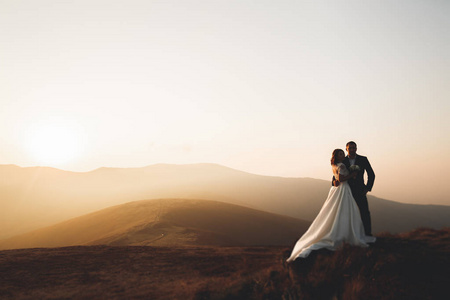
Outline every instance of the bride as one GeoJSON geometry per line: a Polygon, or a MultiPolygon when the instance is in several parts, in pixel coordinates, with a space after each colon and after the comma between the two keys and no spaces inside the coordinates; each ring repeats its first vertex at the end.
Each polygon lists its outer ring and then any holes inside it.
{"type": "Polygon", "coordinates": [[[345,157],[344,151],[340,149],[335,149],[332,154],[331,162],[332,168],[335,178],[338,178],[341,183],[338,187],[331,187],[327,198],[319,213],[307,231],[297,242],[290,256],[287,261],[291,262],[300,257],[304,258],[308,256],[312,250],[324,248],[331,250],[335,250],[345,242],[354,245],[365,247],[370,243],[375,242],[375,237],[369,236],[365,236],[363,225],[358,207],[352,195],[350,187],[347,182],[347,180],[356,176],[357,171],[350,172],[342,162],[345,157]]]}

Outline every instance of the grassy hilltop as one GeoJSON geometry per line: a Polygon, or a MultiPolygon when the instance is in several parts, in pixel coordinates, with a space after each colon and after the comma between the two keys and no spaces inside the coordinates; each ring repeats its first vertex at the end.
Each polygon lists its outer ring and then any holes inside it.
{"type": "Polygon", "coordinates": [[[160,247],[148,246],[80,246],[74,247],[21,249],[0,251],[0,299],[7,299],[162,299],[445,299],[450,281],[450,229],[435,230],[429,229],[418,229],[411,232],[396,235],[384,234],[380,235],[376,244],[368,248],[346,246],[337,252],[317,251],[307,258],[288,265],[284,262],[290,253],[291,247],[280,246],[272,247],[228,247],[210,246],[160,247]]]}

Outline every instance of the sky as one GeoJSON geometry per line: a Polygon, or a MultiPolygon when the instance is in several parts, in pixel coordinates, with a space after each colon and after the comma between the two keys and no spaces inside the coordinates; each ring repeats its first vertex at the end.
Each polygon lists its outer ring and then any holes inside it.
{"type": "Polygon", "coordinates": [[[215,163],[255,174],[289,177],[307,177],[331,180],[330,160],[333,149],[342,148],[352,139],[358,144],[358,153],[368,157],[376,174],[372,195],[399,202],[450,205],[450,185],[444,175],[450,167],[450,1],[429,0],[355,1],[215,1],[169,0],[159,1],[115,0],[35,1],[0,0],[0,164],[15,164],[21,166],[48,166],[83,173],[101,167],[141,167],[158,163],[188,164],[193,163],[215,163]]]}

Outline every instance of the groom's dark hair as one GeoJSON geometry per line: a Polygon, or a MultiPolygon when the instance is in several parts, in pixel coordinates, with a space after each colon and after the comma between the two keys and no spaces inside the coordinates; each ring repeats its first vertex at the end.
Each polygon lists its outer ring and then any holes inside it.
{"type": "Polygon", "coordinates": [[[356,147],[357,145],[354,141],[350,141],[346,144],[346,148],[351,144],[355,145],[356,147]]]}

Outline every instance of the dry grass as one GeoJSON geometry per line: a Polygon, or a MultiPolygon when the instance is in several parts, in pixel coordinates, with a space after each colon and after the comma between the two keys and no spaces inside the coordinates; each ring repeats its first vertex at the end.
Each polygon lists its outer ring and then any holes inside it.
{"type": "Polygon", "coordinates": [[[133,246],[120,247],[100,246],[77,247],[38,249],[8,250],[0,252],[0,299],[95,299],[136,299],[140,298],[157,299],[170,299],[193,298],[204,291],[220,289],[237,284],[243,278],[278,263],[281,249],[276,247],[253,248],[231,247],[186,247],[180,248],[133,246]]]}
{"type": "Polygon", "coordinates": [[[427,229],[418,229],[411,232],[398,235],[380,234],[376,243],[371,248],[363,248],[346,246],[340,251],[333,252],[319,251],[306,260],[297,261],[289,267],[290,276],[293,280],[293,284],[290,289],[297,292],[301,299],[442,299],[447,298],[447,288],[450,283],[450,229],[437,230],[427,229]]]}
{"type": "Polygon", "coordinates": [[[297,260],[292,264],[283,263],[290,253],[289,247],[197,247],[97,246],[39,249],[9,250],[0,252],[0,299],[7,299],[445,299],[450,281],[450,229],[437,230],[419,229],[412,232],[398,235],[381,234],[376,244],[369,248],[362,248],[346,246],[337,252],[317,251],[306,259],[297,260]]]}

